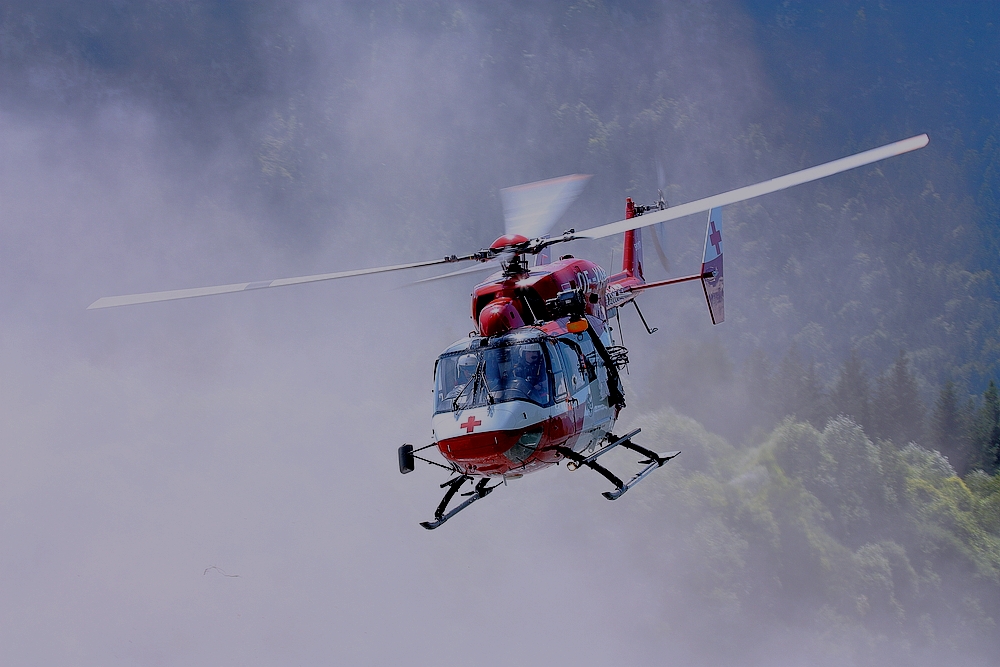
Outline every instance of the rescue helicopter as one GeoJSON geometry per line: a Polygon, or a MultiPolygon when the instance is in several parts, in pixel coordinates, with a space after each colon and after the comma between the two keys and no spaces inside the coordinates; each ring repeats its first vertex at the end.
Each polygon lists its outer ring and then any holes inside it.
{"type": "Polygon", "coordinates": [[[635,300],[646,290],[691,281],[701,281],[713,325],[725,321],[722,207],[853,169],[924,147],[929,139],[923,134],[768,180],[669,208],[661,195],[653,205],[639,205],[626,198],[624,219],[582,231],[571,229],[557,235],[548,234],[590,177],[575,174],[501,190],[507,232],[483,250],[426,261],[290,278],[99,298],[88,310],[255,290],[440,265],[473,263],[477,265],[419,281],[424,282],[492,268],[497,271],[473,288],[471,310],[475,331],[444,349],[434,364],[434,407],[431,442],[418,448],[406,443],[397,450],[400,473],[413,472],[417,461],[447,469],[450,478],[441,485],[445,492],[431,519],[420,524],[433,530],[508,481],[565,462],[568,469],[590,468],[614,486],[603,497],[614,501],[681,452],[658,452],[634,441],[639,429],[617,436],[612,429],[626,401],[619,373],[628,362],[627,348],[613,338],[609,322],[624,305],[633,304],[648,332],[652,333],[635,300]],[[708,212],[703,259],[698,272],[652,283],[644,279],[642,229],[704,212],[708,212]],[[581,239],[598,239],[619,234],[624,236],[622,267],[612,275],[594,262],[567,254],[551,259],[552,247],[581,239]],[[627,482],[600,462],[602,456],[619,447],[640,455],[640,468],[627,482]],[[419,455],[432,447],[444,458],[444,463],[419,455]],[[452,508],[456,494],[465,499],[452,508]]]}

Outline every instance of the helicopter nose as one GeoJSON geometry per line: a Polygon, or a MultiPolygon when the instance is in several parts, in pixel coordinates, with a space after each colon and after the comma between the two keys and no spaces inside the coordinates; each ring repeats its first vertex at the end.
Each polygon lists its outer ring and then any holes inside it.
{"type": "Polygon", "coordinates": [[[522,402],[499,403],[489,408],[476,409],[454,413],[442,413],[435,415],[433,423],[441,454],[464,471],[472,474],[499,475],[555,461],[558,457],[553,454],[543,454],[553,442],[562,443],[568,434],[561,420],[552,418],[545,409],[522,402]]]}
{"type": "Polygon", "coordinates": [[[530,464],[543,438],[543,431],[538,425],[511,431],[496,431],[464,436],[440,441],[438,445],[443,455],[466,472],[485,475],[502,475],[517,470],[523,470],[525,466],[530,464]]]}
{"type": "Polygon", "coordinates": [[[469,462],[478,460],[489,459],[501,456],[516,444],[526,429],[518,429],[511,431],[489,431],[481,433],[473,433],[443,440],[439,442],[439,448],[446,457],[456,462],[469,462]]]}

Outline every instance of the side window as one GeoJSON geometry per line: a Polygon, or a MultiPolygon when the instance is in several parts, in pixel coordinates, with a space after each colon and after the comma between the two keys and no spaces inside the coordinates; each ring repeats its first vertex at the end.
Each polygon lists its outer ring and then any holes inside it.
{"type": "Polygon", "coordinates": [[[440,359],[435,360],[433,372],[433,387],[432,391],[435,396],[435,411],[437,411],[438,407],[442,400],[443,394],[439,381],[438,371],[440,363],[440,359]]]}
{"type": "Polygon", "coordinates": [[[561,340],[558,346],[561,352],[570,392],[574,394],[584,388],[589,382],[586,376],[586,362],[579,350],[575,347],[561,340]]]}
{"type": "Polygon", "coordinates": [[[603,401],[607,399],[608,393],[605,364],[599,354],[592,338],[588,334],[580,342],[582,350],[588,363],[587,365],[588,375],[592,382],[598,379],[596,391],[597,397],[603,401]]]}
{"type": "Polygon", "coordinates": [[[564,367],[562,356],[560,352],[560,345],[550,343],[548,347],[554,383],[554,399],[558,402],[565,400],[567,396],[569,379],[564,367]]]}
{"type": "Polygon", "coordinates": [[[597,379],[596,366],[599,361],[599,357],[590,336],[586,334],[576,334],[576,342],[585,361],[584,362],[588,382],[592,382],[597,379]]]}

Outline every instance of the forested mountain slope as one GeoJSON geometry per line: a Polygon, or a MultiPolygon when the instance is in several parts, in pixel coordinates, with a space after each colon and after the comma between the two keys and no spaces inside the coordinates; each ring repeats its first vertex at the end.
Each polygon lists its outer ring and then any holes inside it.
{"type": "Polygon", "coordinates": [[[652,569],[675,568],[690,573],[680,585],[660,593],[683,601],[663,623],[695,630],[714,623],[727,628],[713,647],[715,661],[756,662],[751,656],[771,654],[776,646],[806,644],[827,653],[823,664],[880,664],[904,660],[912,664],[953,663],[957,658],[985,665],[998,650],[994,621],[1000,613],[1000,477],[977,472],[960,479],[942,456],[914,444],[900,447],[888,441],[872,441],[855,422],[837,417],[818,430],[806,423],[786,419],[757,447],[735,449],[691,420],[668,411],[638,417],[644,438],[674,443],[683,450],[675,468],[644,492],[639,511],[628,519],[629,529],[649,529],[656,538],[638,546],[634,559],[652,569]]]}

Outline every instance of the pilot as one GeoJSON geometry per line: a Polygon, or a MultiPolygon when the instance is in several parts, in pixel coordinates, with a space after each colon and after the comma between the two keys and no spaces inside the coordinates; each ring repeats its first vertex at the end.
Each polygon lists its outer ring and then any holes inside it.
{"type": "Polygon", "coordinates": [[[531,400],[544,404],[548,402],[548,384],[544,361],[540,348],[536,345],[530,345],[518,351],[520,358],[515,368],[516,377],[526,382],[528,386],[527,394],[531,400]]]}
{"type": "Polygon", "coordinates": [[[456,371],[456,382],[452,389],[447,394],[446,398],[451,399],[456,398],[472,379],[476,372],[478,365],[478,358],[473,354],[464,354],[458,360],[456,371]]]}

